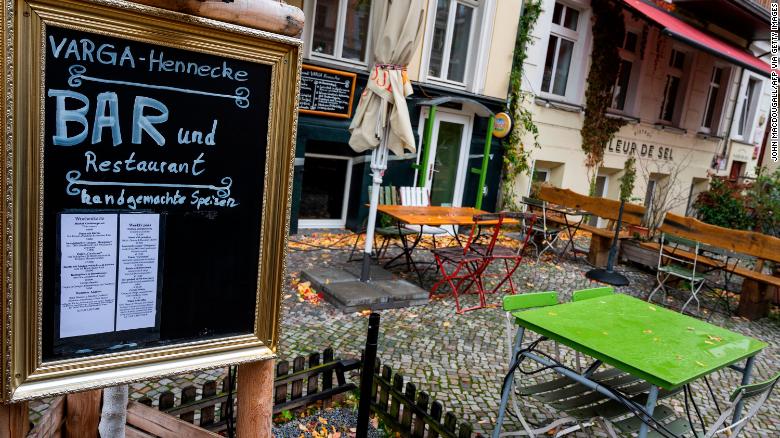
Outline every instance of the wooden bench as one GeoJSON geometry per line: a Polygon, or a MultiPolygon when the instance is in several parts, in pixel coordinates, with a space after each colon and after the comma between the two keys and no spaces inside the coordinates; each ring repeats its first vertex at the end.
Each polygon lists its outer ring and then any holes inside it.
{"type": "MultiPolygon", "coordinates": [[[[744,278],[739,303],[738,315],[751,319],[756,319],[766,316],[776,290],[780,285],[780,278],[761,272],[766,260],[780,263],[780,239],[760,233],[748,231],[730,229],[707,224],[694,218],[667,213],[659,231],[692,240],[736,253],[748,255],[757,259],[754,269],[738,266],[731,271],[744,278]]],[[[724,267],[722,262],[699,255],[698,262],[707,263],[714,267],[724,267]]],[[[681,250],[678,255],[690,258],[694,255],[681,250]]],[[[658,249],[657,244],[645,243],[644,246],[658,249]]]]}
{"type": "MultiPolygon", "coordinates": [[[[587,259],[590,264],[599,267],[606,267],[609,252],[614,235],[614,227],[618,218],[620,202],[604,198],[599,198],[582,195],[567,189],[562,189],[546,185],[541,187],[540,196],[542,200],[565,207],[587,211],[595,216],[608,220],[607,228],[596,227],[586,223],[580,225],[580,230],[591,233],[591,241],[587,259]]],[[[640,225],[646,209],[640,205],[625,203],[622,220],[623,224],[640,225]]],[[[627,239],[632,237],[627,231],[620,231],[619,239],[627,239]]],[[[563,224],[563,219],[548,215],[548,220],[563,224]]]]}

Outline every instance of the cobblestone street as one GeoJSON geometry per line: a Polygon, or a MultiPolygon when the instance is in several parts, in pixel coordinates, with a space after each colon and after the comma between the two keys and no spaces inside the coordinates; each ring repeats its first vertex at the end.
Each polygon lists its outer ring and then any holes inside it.
{"type": "MultiPolygon", "coordinates": [[[[410,380],[464,420],[472,422],[476,431],[485,434],[491,430],[498,409],[500,385],[508,363],[504,312],[497,308],[483,309],[457,316],[452,298],[444,298],[422,306],[382,311],[379,350],[380,359],[410,380]]],[[[302,269],[325,265],[334,266],[346,264],[354,236],[328,233],[310,233],[292,236],[288,261],[288,277],[284,297],[281,334],[280,356],[285,359],[333,347],[337,357],[358,356],[365,341],[367,316],[360,313],[343,314],[326,302],[314,303],[299,292],[299,274],[302,269]]],[[[590,268],[583,262],[562,261],[559,265],[550,260],[537,263],[525,261],[512,278],[520,291],[559,291],[560,301],[568,301],[571,291],[594,286],[583,274],[590,268]]],[[[770,346],[757,357],[754,380],[767,378],[777,371],[780,363],[780,324],[771,318],[750,322],[716,312],[709,322],[768,342],[770,346]]],[[[179,376],[154,382],[131,384],[131,397],[136,399],[145,395],[152,398],[164,391],[171,390],[179,397],[182,387],[191,384],[200,385],[208,380],[221,378],[225,370],[215,370],[207,373],[179,376]]],[[[776,392],[749,427],[745,436],[775,437],[780,433],[780,420],[776,413],[780,407],[780,398],[776,392]]],[[[621,265],[618,269],[631,279],[631,285],[619,291],[645,299],[655,284],[655,275],[621,265]]],[[[739,382],[737,373],[726,369],[711,380],[722,407],[739,382]]],[[[560,416],[554,410],[523,398],[521,408],[532,423],[545,424],[560,416]]],[[[698,383],[693,385],[699,406],[707,413],[707,421],[712,421],[716,413],[704,386],[698,383]]],[[[665,401],[685,416],[681,394],[665,401]]],[[[31,403],[34,421],[46,407],[46,403],[31,403]]],[[[506,420],[506,430],[520,430],[520,422],[510,416],[506,420]]],[[[605,436],[598,427],[571,436],[605,436]]],[[[430,261],[427,251],[420,250],[415,253],[416,260],[430,261]]],[[[429,270],[426,277],[426,288],[435,280],[434,270],[429,270]]],[[[669,297],[668,306],[678,308],[681,303],[678,298],[669,297]]],[[[721,303],[711,300],[705,301],[705,307],[722,308],[721,303]]],[[[475,304],[475,297],[465,297],[466,306],[475,304]]],[[[573,354],[565,354],[563,359],[573,364],[573,354]]],[[[414,275],[401,273],[407,279],[415,281],[414,275]]],[[[493,303],[499,303],[499,296],[490,296],[493,303]]]]}
{"type": "MultiPolygon", "coordinates": [[[[457,315],[451,297],[415,307],[382,311],[379,347],[380,358],[416,384],[418,389],[426,391],[462,418],[473,423],[475,430],[484,434],[490,431],[498,409],[500,385],[508,363],[504,312],[499,309],[483,309],[457,315]]],[[[338,354],[360,355],[368,319],[359,313],[342,314],[325,302],[315,306],[306,301],[301,302],[292,290],[284,303],[281,356],[290,357],[332,346],[338,354]]],[[[551,261],[536,263],[524,261],[514,276],[516,286],[523,291],[559,291],[561,301],[568,301],[571,291],[594,286],[583,274],[590,268],[586,263],[565,261],[558,265],[551,261]]],[[[765,341],[770,344],[757,358],[754,379],[767,378],[778,371],[780,360],[780,324],[767,318],[753,323],[716,313],[709,322],[765,341]]],[[[332,265],[345,263],[349,255],[348,250],[326,250],[307,245],[320,245],[318,235],[292,236],[304,245],[292,243],[287,266],[293,277],[299,270],[327,263],[332,265]]],[[[745,436],[775,437],[780,433],[780,420],[776,414],[780,406],[780,396],[776,392],[746,431],[745,436]]],[[[655,285],[655,275],[620,265],[619,270],[630,278],[632,284],[619,291],[645,299],[655,285]]],[[[722,407],[729,394],[739,383],[738,374],[729,370],[719,372],[712,380],[722,407]]],[[[540,404],[523,399],[522,409],[535,423],[546,424],[560,415],[540,404]]],[[[694,384],[698,404],[708,413],[706,421],[712,421],[717,411],[710,401],[703,384],[694,384]]],[[[666,402],[685,416],[681,394],[666,402]]],[[[505,430],[520,430],[520,423],[509,416],[505,430]]],[[[601,430],[597,428],[574,436],[602,436],[601,430]]],[[[679,308],[681,302],[670,295],[668,306],[679,308]]],[[[415,259],[426,260],[427,251],[416,251],[415,259]]],[[[435,278],[429,270],[425,286],[430,286],[435,278]]],[[[719,308],[717,302],[707,302],[706,307],[719,308]]],[[[338,244],[349,246],[353,237],[338,244]]],[[[491,297],[497,304],[500,297],[491,297]]]]}

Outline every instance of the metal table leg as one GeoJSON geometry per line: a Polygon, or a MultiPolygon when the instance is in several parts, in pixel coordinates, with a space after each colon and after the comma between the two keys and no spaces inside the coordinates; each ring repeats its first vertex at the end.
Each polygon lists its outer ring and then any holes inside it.
{"type": "MultiPolygon", "coordinates": [[[[653,385],[650,388],[645,409],[648,415],[652,417],[657,402],[658,394],[659,390],[657,386],[653,385]]],[[[647,423],[643,422],[640,427],[638,438],[646,438],[648,433],[649,427],[647,423]]]]}
{"type": "MultiPolygon", "coordinates": [[[[741,383],[742,386],[749,384],[754,364],[755,356],[750,356],[747,360],[745,367],[743,371],[743,375],[741,383]]],[[[740,400],[735,407],[734,414],[732,420],[732,424],[734,424],[740,420],[742,408],[743,408],[744,400],[740,400]]]]}
{"type": "Polygon", "coordinates": [[[522,341],[524,334],[524,327],[518,327],[516,334],[512,351],[512,356],[510,359],[510,370],[502,388],[502,392],[498,415],[494,429],[492,434],[492,438],[499,438],[508,403],[509,396],[512,390],[514,379],[514,372],[515,362],[521,359],[517,355],[521,348],[522,341]]]}

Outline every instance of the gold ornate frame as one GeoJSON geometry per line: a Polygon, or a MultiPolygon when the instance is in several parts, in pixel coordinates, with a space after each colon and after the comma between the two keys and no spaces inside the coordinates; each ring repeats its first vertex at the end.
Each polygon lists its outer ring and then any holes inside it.
{"type": "Polygon", "coordinates": [[[0,401],[18,401],[239,363],[272,358],[277,347],[281,289],[286,269],[285,255],[288,232],[301,60],[301,40],[118,0],[3,0],[0,15],[2,26],[2,117],[0,121],[0,155],[3,159],[0,182],[3,201],[0,205],[0,263],[3,273],[0,288],[2,295],[2,379],[0,383],[0,401]],[[45,29],[49,24],[162,45],[267,64],[272,67],[270,110],[262,216],[254,333],[244,335],[43,363],[41,350],[43,165],[43,136],[45,29]]]}

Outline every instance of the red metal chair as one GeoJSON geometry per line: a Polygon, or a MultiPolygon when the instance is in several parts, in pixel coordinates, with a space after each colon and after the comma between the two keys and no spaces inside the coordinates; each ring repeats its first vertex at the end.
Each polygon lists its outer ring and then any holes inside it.
{"type": "MultiPolygon", "coordinates": [[[[487,274],[499,278],[498,284],[485,293],[493,293],[498,292],[503,285],[508,283],[509,287],[508,292],[513,295],[517,293],[514,284],[512,280],[512,276],[521,263],[531,236],[533,228],[537,219],[535,214],[520,212],[503,212],[502,222],[506,219],[514,219],[518,220],[520,225],[522,242],[518,248],[503,246],[498,244],[498,237],[502,226],[498,223],[493,229],[492,244],[487,246],[483,255],[486,261],[486,265],[483,271],[482,279],[484,280],[488,267],[494,263],[499,262],[503,262],[503,272],[497,272],[494,274],[487,274]]],[[[480,252],[482,245],[472,245],[472,250],[480,252]]]]}
{"type": "Polygon", "coordinates": [[[496,260],[503,260],[505,264],[505,271],[497,286],[492,288],[490,292],[497,292],[502,285],[508,281],[511,286],[511,293],[515,292],[511,276],[517,268],[522,259],[522,254],[528,241],[528,233],[525,233],[525,239],[519,251],[506,247],[496,246],[502,225],[506,217],[532,219],[531,226],[535,220],[535,216],[522,213],[501,212],[478,215],[473,218],[475,223],[464,246],[441,248],[432,251],[438,267],[443,277],[433,285],[429,295],[432,298],[440,296],[435,293],[443,285],[448,283],[456,303],[456,312],[460,314],[469,311],[487,307],[483,277],[486,269],[496,260]],[[473,307],[461,309],[459,296],[467,293],[476,293],[479,297],[479,304],[473,307]],[[479,222],[496,221],[488,227],[493,231],[488,235],[482,233],[479,222]],[[487,243],[477,243],[483,239],[487,239],[487,243]]]}

